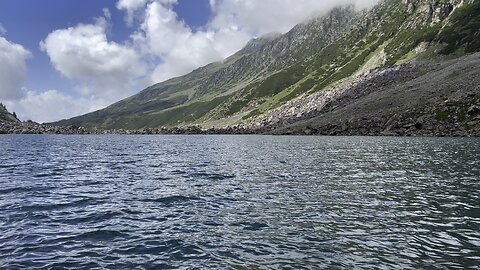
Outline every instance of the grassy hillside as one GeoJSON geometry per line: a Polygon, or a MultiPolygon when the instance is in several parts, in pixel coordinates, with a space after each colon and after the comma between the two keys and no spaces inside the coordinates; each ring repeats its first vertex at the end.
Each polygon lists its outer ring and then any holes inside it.
{"type": "Polygon", "coordinates": [[[318,93],[370,69],[378,67],[387,67],[407,62],[417,58],[434,58],[444,54],[456,57],[479,50],[480,1],[443,0],[431,1],[385,0],[370,10],[357,12],[352,7],[336,8],[326,15],[300,24],[284,35],[272,35],[252,41],[243,49],[223,62],[210,64],[184,76],[149,87],[136,95],[96,112],[56,123],[62,125],[78,125],[90,127],[139,129],[137,128],[199,124],[205,126],[225,126],[247,122],[298,97],[318,93]]]}

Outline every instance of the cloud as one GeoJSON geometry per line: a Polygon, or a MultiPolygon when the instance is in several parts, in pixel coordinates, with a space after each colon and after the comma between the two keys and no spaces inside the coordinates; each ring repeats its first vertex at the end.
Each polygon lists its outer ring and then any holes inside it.
{"type": "Polygon", "coordinates": [[[108,9],[103,9],[104,17],[97,18],[93,24],[79,24],[74,27],[52,31],[40,44],[40,48],[49,56],[51,63],[56,70],[64,76],[74,81],[76,95],[68,95],[58,90],[50,90],[42,92],[28,91],[22,99],[14,103],[6,103],[11,109],[16,111],[21,119],[30,119],[41,122],[48,122],[76,116],[100,109],[126,97],[134,93],[133,89],[137,88],[142,76],[146,73],[146,66],[142,61],[141,56],[135,49],[128,45],[109,41],[107,35],[111,14],[108,9]]]}
{"type": "Polygon", "coordinates": [[[131,89],[135,82],[135,79],[140,76],[145,72],[144,67],[139,56],[136,51],[128,46],[109,41],[106,34],[107,22],[105,18],[98,18],[95,24],[80,24],[74,27],[54,31],[49,34],[45,40],[40,43],[41,49],[47,53],[54,68],[68,78],[79,81],[81,85],[76,88],[82,90],[81,94],[88,95],[92,95],[103,98],[109,98],[113,101],[118,100],[132,93],[131,89]]]}
{"type": "Polygon", "coordinates": [[[118,10],[123,10],[127,13],[126,14],[125,20],[129,26],[133,25],[135,18],[135,16],[139,14],[137,13],[140,9],[144,8],[147,1],[148,0],[119,0],[116,6],[118,10]]]}
{"type": "Polygon", "coordinates": [[[61,119],[69,118],[92,111],[97,110],[109,104],[109,102],[103,99],[85,98],[86,97],[77,98],[66,95],[60,91],[56,90],[50,90],[39,93],[32,91],[28,91],[22,99],[15,101],[9,101],[5,102],[6,106],[12,111],[15,111],[20,119],[25,120],[33,120],[39,122],[52,122],[61,119]]]}
{"type": "Polygon", "coordinates": [[[322,14],[327,12],[334,7],[347,4],[353,4],[360,8],[364,8],[378,2],[378,0],[319,0],[244,0],[240,1],[234,0],[211,0],[210,4],[215,12],[215,16],[209,26],[217,29],[227,27],[235,27],[254,36],[262,35],[271,32],[279,32],[284,33],[300,22],[312,16],[322,14]]]}
{"type": "Polygon", "coordinates": [[[151,83],[162,81],[172,77],[184,74],[196,68],[207,64],[211,62],[220,60],[235,52],[239,47],[237,44],[245,43],[249,37],[240,33],[234,33],[227,29],[199,31],[195,32],[188,26],[183,21],[179,20],[170,3],[164,4],[157,2],[151,2],[148,6],[145,12],[145,18],[139,29],[134,36],[135,43],[142,48],[144,53],[151,57],[153,56],[160,59],[159,63],[153,70],[151,83]]]}
{"type": "Polygon", "coordinates": [[[9,41],[3,37],[0,37],[0,100],[4,101],[11,100],[17,100],[23,97],[26,93],[21,89],[26,79],[27,71],[26,61],[32,54],[21,45],[9,41]]]}
{"type": "Polygon", "coordinates": [[[108,20],[111,20],[111,15],[112,17],[111,11],[107,8],[103,8],[103,11],[102,9],[104,17],[108,20]]]}

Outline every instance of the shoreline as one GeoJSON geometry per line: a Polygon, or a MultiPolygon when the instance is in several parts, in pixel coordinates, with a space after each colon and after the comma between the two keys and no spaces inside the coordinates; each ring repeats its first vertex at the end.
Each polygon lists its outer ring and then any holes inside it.
{"type": "Polygon", "coordinates": [[[148,128],[136,130],[116,129],[91,129],[82,127],[70,126],[50,126],[30,121],[22,122],[8,122],[0,120],[0,134],[3,135],[97,135],[265,135],[288,136],[361,136],[384,137],[480,137],[480,130],[468,130],[463,127],[456,125],[439,125],[429,129],[425,129],[423,124],[397,124],[396,127],[386,131],[370,122],[365,125],[345,126],[341,127],[336,125],[326,126],[320,129],[314,128],[308,126],[296,129],[287,128],[283,129],[261,128],[255,129],[251,129],[243,127],[233,127],[204,129],[199,126],[173,127],[171,128],[148,128]]]}

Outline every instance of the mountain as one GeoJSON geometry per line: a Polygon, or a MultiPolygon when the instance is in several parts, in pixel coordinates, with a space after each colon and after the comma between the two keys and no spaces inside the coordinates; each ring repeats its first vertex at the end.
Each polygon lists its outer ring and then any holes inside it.
{"type": "MultiPolygon", "coordinates": [[[[335,8],[325,16],[315,18],[300,24],[284,35],[272,34],[251,41],[241,50],[224,61],[210,64],[186,75],[151,86],[135,95],[96,112],[54,123],[58,125],[73,125],[89,127],[138,129],[198,124],[205,127],[235,125],[255,127],[268,127],[281,130],[294,121],[320,121],[318,114],[306,113],[297,118],[281,119],[274,125],[265,120],[274,112],[285,109],[296,110],[289,107],[293,103],[301,107],[304,103],[298,101],[338,91],[338,87],[359,86],[351,82],[356,82],[370,70],[388,70],[402,64],[415,62],[443,66],[452,58],[457,58],[480,51],[480,2],[473,0],[385,0],[369,10],[356,11],[352,6],[335,8]]],[[[391,80],[391,86],[413,80],[422,75],[425,82],[436,80],[435,69],[417,68],[418,73],[405,77],[401,74],[391,80]]],[[[457,71],[456,79],[463,79],[468,72],[457,71]]],[[[396,93],[388,90],[381,93],[392,95],[396,93]]],[[[345,96],[331,94],[336,97],[346,99],[345,96]]],[[[429,94],[435,97],[438,93],[434,91],[429,94]]],[[[339,106],[347,103],[338,101],[339,106]]],[[[378,98],[392,98],[386,95],[378,98]]],[[[404,105],[395,103],[396,107],[404,105]]],[[[323,109],[316,108],[317,113],[323,109]]],[[[474,92],[473,101],[477,96],[474,92]]],[[[479,63],[472,61],[475,66],[479,63]]]]}
{"type": "Polygon", "coordinates": [[[19,122],[19,120],[17,117],[15,113],[11,114],[1,102],[0,105],[0,121],[17,122],[19,122]]]}

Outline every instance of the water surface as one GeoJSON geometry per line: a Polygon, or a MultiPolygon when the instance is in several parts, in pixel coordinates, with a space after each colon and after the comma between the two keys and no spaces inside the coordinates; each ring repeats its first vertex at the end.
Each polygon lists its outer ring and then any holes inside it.
{"type": "Polygon", "coordinates": [[[0,268],[110,268],[114,269],[139,268],[301,269],[322,268],[345,269],[383,269],[398,268],[475,269],[480,263],[480,139],[464,138],[388,138],[344,137],[198,136],[16,136],[0,136],[0,268]]]}

